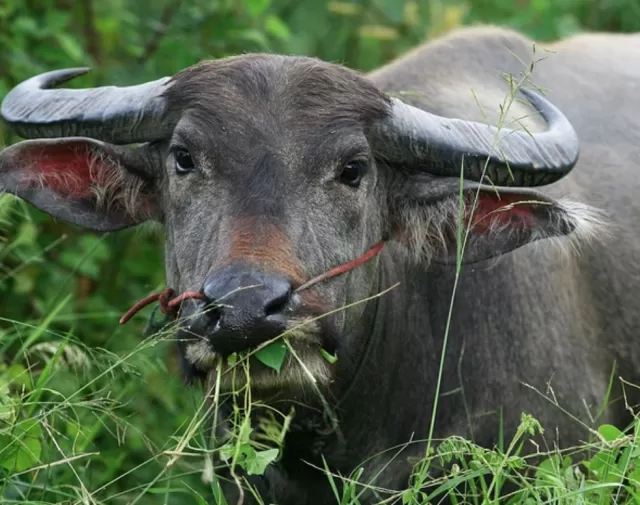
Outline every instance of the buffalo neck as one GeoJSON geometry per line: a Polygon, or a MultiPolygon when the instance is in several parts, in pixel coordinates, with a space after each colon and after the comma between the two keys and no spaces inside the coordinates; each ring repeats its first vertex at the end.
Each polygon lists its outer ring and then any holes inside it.
{"type": "MultiPolygon", "coordinates": [[[[408,442],[411,438],[422,439],[426,438],[432,408],[448,304],[453,271],[449,268],[430,270],[399,261],[390,247],[381,255],[377,278],[371,297],[399,283],[398,287],[369,301],[358,327],[362,330],[353,340],[362,343],[354,349],[358,357],[347,361],[352,367],[337,383],[348,384],[341,392],[338,411],[342,433],[346,444],[346,452],[340,452],[342,462],[352,469],[374,454],[408,442]]],[[[410,453],[415,449],[422,452],[423,444],[414,444],[407,449],[410,453]]],[[[445,377],[446,386],[453,379],[445,377]]],[[[392,457],[387,451],[384,455],[392,457]]]]}

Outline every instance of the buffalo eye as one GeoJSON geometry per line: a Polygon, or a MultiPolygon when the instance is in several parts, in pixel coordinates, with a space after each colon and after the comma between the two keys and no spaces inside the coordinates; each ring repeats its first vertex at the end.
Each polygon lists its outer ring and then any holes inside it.
{"type": "Polygon", "coordinates": [[[357,187],[359,186],[366,169],[366,162],[361,160],[352,160],[344,165],[340,174],[340,181],[344,184],[353,187],[357,187]]]}
{"type": "Polygon", "coordinates": [[[181,148],[174,149],[175,169],[177,174],[185,174],[191,172],[195,169],[195,165],[193,160],[189,152],[185,149],[181,148]]]}

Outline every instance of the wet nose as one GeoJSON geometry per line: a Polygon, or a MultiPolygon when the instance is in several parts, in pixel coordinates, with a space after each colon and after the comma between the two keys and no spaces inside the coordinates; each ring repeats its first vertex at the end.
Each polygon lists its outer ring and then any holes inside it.
{"type": "Polygon", "coordinates": [[[214,307],[206,311],[206,316],[209,320],[207,324],[207,337],[215,351],[225,355],[244,350],[276,337],[286,329],[285,311],[291,298],[292,290],[290,282],[282,276],[256,271],[250,271],[234,266],[230,266],[212,275],[205,280],[202,291],[207,300],[214,307]]]}

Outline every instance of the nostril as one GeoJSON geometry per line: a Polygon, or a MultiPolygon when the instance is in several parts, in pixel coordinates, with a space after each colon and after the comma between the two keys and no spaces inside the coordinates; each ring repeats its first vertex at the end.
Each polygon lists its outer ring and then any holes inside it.
{"type": "Polygon", "coordinates": [[[210,321],[216,321],[220,318],[222,313],[221,306],[215,303],[210,303],[205,306],[202,313],[208,317],[210,321]]]}
{"type": "Polygon", "coordinates": [[[267,303],[264,308],[265,312],[265,316],[276,314],[283,312],[291,298],[292,293],[290,285],[286,287],[281,293],[275,296],[270,300],[267,303]]]}

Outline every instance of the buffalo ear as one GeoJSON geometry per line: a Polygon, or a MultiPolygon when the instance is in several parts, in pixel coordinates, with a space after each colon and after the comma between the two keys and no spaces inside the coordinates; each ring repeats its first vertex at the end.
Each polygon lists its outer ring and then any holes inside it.
{"type": "Polygon", "coordinates": [[[111,145],[87,138],[72,137],[60,139],[43,139],[22,141],[4,149],[0,154],[0,192],[7,191],[27,201],[41,210],[62,221],[97,231],[111,231],[135,225],[160,216],[160,208],[156,197],[154,181],[140,168],[144,162],[143,149],[111,145]]]}
{"type": "Polygon", "coordinates": [[[604,221],[598,211],[578,202],[554,199],[528,188],[509,188],[490,186],[467,181],[461,183],[460,179],[425,176],[421,174],[411,176],[393,190],[391,212],[394,239],[407,247],[414,260],[419,261],[426,259],[441,263],[456,264],[459,244],[464,244],[462,251],[462,263],[472,263],[500,256],[525,245],[542,239],[566,237],[565,245],[574,245],[578,242],[595,238],[604,230],[604,221]]]}

